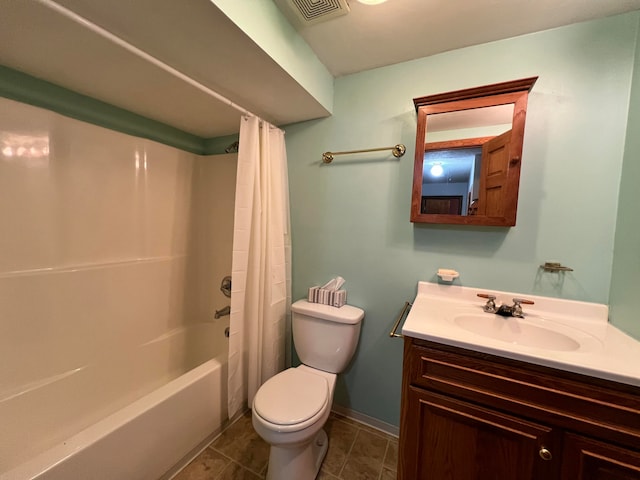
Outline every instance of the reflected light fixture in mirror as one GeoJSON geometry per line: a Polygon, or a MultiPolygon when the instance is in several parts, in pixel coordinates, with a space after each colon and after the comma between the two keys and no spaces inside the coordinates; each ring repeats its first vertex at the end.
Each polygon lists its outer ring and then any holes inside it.
{"type": "Polygon", "coordinates": [[[415,223],[428,223],[497,226],[515,226],[522,150],[528,94],[538,77],[524,79],[428,96],[414,99],[418,117],[411,210],[411,221],[415,223]]]}
{"type": "Polygon", "coordinates": [[[430,175],[434,177],[439,177],[443,176],[444,170],[441,162],[436,162],[434,163],[433,163],[429,170],[430,175]]]}

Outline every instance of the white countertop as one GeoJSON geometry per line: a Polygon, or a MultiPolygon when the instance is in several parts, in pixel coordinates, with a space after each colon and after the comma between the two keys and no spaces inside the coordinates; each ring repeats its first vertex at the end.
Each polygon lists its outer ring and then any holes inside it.
{"type": "Polygon", "coordinates": [[[640,342],[622,332],[608,322],[608,309],[606,305],[530,295],[448,285],[419,282],[417,295],[402,330],[403,335],[531,363],[637,386],[640,386],[640,342]],[[513,327],[520,319],[500,316],[481,310],[487,300],[477,297],[477,293],[495,294],[497,307],[504,303],[511,306],[513,297],[525,298],[534,301],[535,305],[523,305],[524,315],[523,322],[568,335],[580,345],[576,350],[561,350],[550,348],[530,346],[518,342],[514,343],[495,339],[460,327],[454,319],[464,316],[476,317],[486,315],[504,324],[505,329],[513,327]]]}

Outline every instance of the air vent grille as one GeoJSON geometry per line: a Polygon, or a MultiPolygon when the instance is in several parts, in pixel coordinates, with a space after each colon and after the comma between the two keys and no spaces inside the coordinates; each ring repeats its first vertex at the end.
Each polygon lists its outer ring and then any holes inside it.
{"type": "Polygon", "coordinates": [[[292,7],[304,24],[308,25],[322,22],[340,16],[345,15],[349,13],[349,8],[346,0],[289,0],[292,7]]]}

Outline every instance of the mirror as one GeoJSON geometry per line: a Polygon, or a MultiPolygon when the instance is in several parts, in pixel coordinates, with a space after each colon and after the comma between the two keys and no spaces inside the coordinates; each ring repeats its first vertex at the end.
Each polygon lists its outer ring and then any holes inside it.
{"type": "Polygon", "coordinates": [[[411,221],[415,223],[428,223],[496,226],[515,226],[522,150],[528,95],[537,78],[533,77],[524,79],[417,98],[413,99],[418,115],[411,210],[411,221]]]}

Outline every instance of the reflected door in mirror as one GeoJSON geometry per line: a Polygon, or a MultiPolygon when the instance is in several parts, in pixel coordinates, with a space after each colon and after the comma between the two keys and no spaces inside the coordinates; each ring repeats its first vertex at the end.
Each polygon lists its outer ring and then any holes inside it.
{"type": "Polygon", "coordinates": [[[482,150],[482,172],[480,180],[480,189],[478,201],[478,210],[477,214],[492,217],[500,217],[504,216],[507,203],[506,195],[508,191],[507,186],[507,178],[508,174],[510,157],[509,157],[511,134],[511,129],[503,134],[490,140],[483,145],[482,150]]]}

